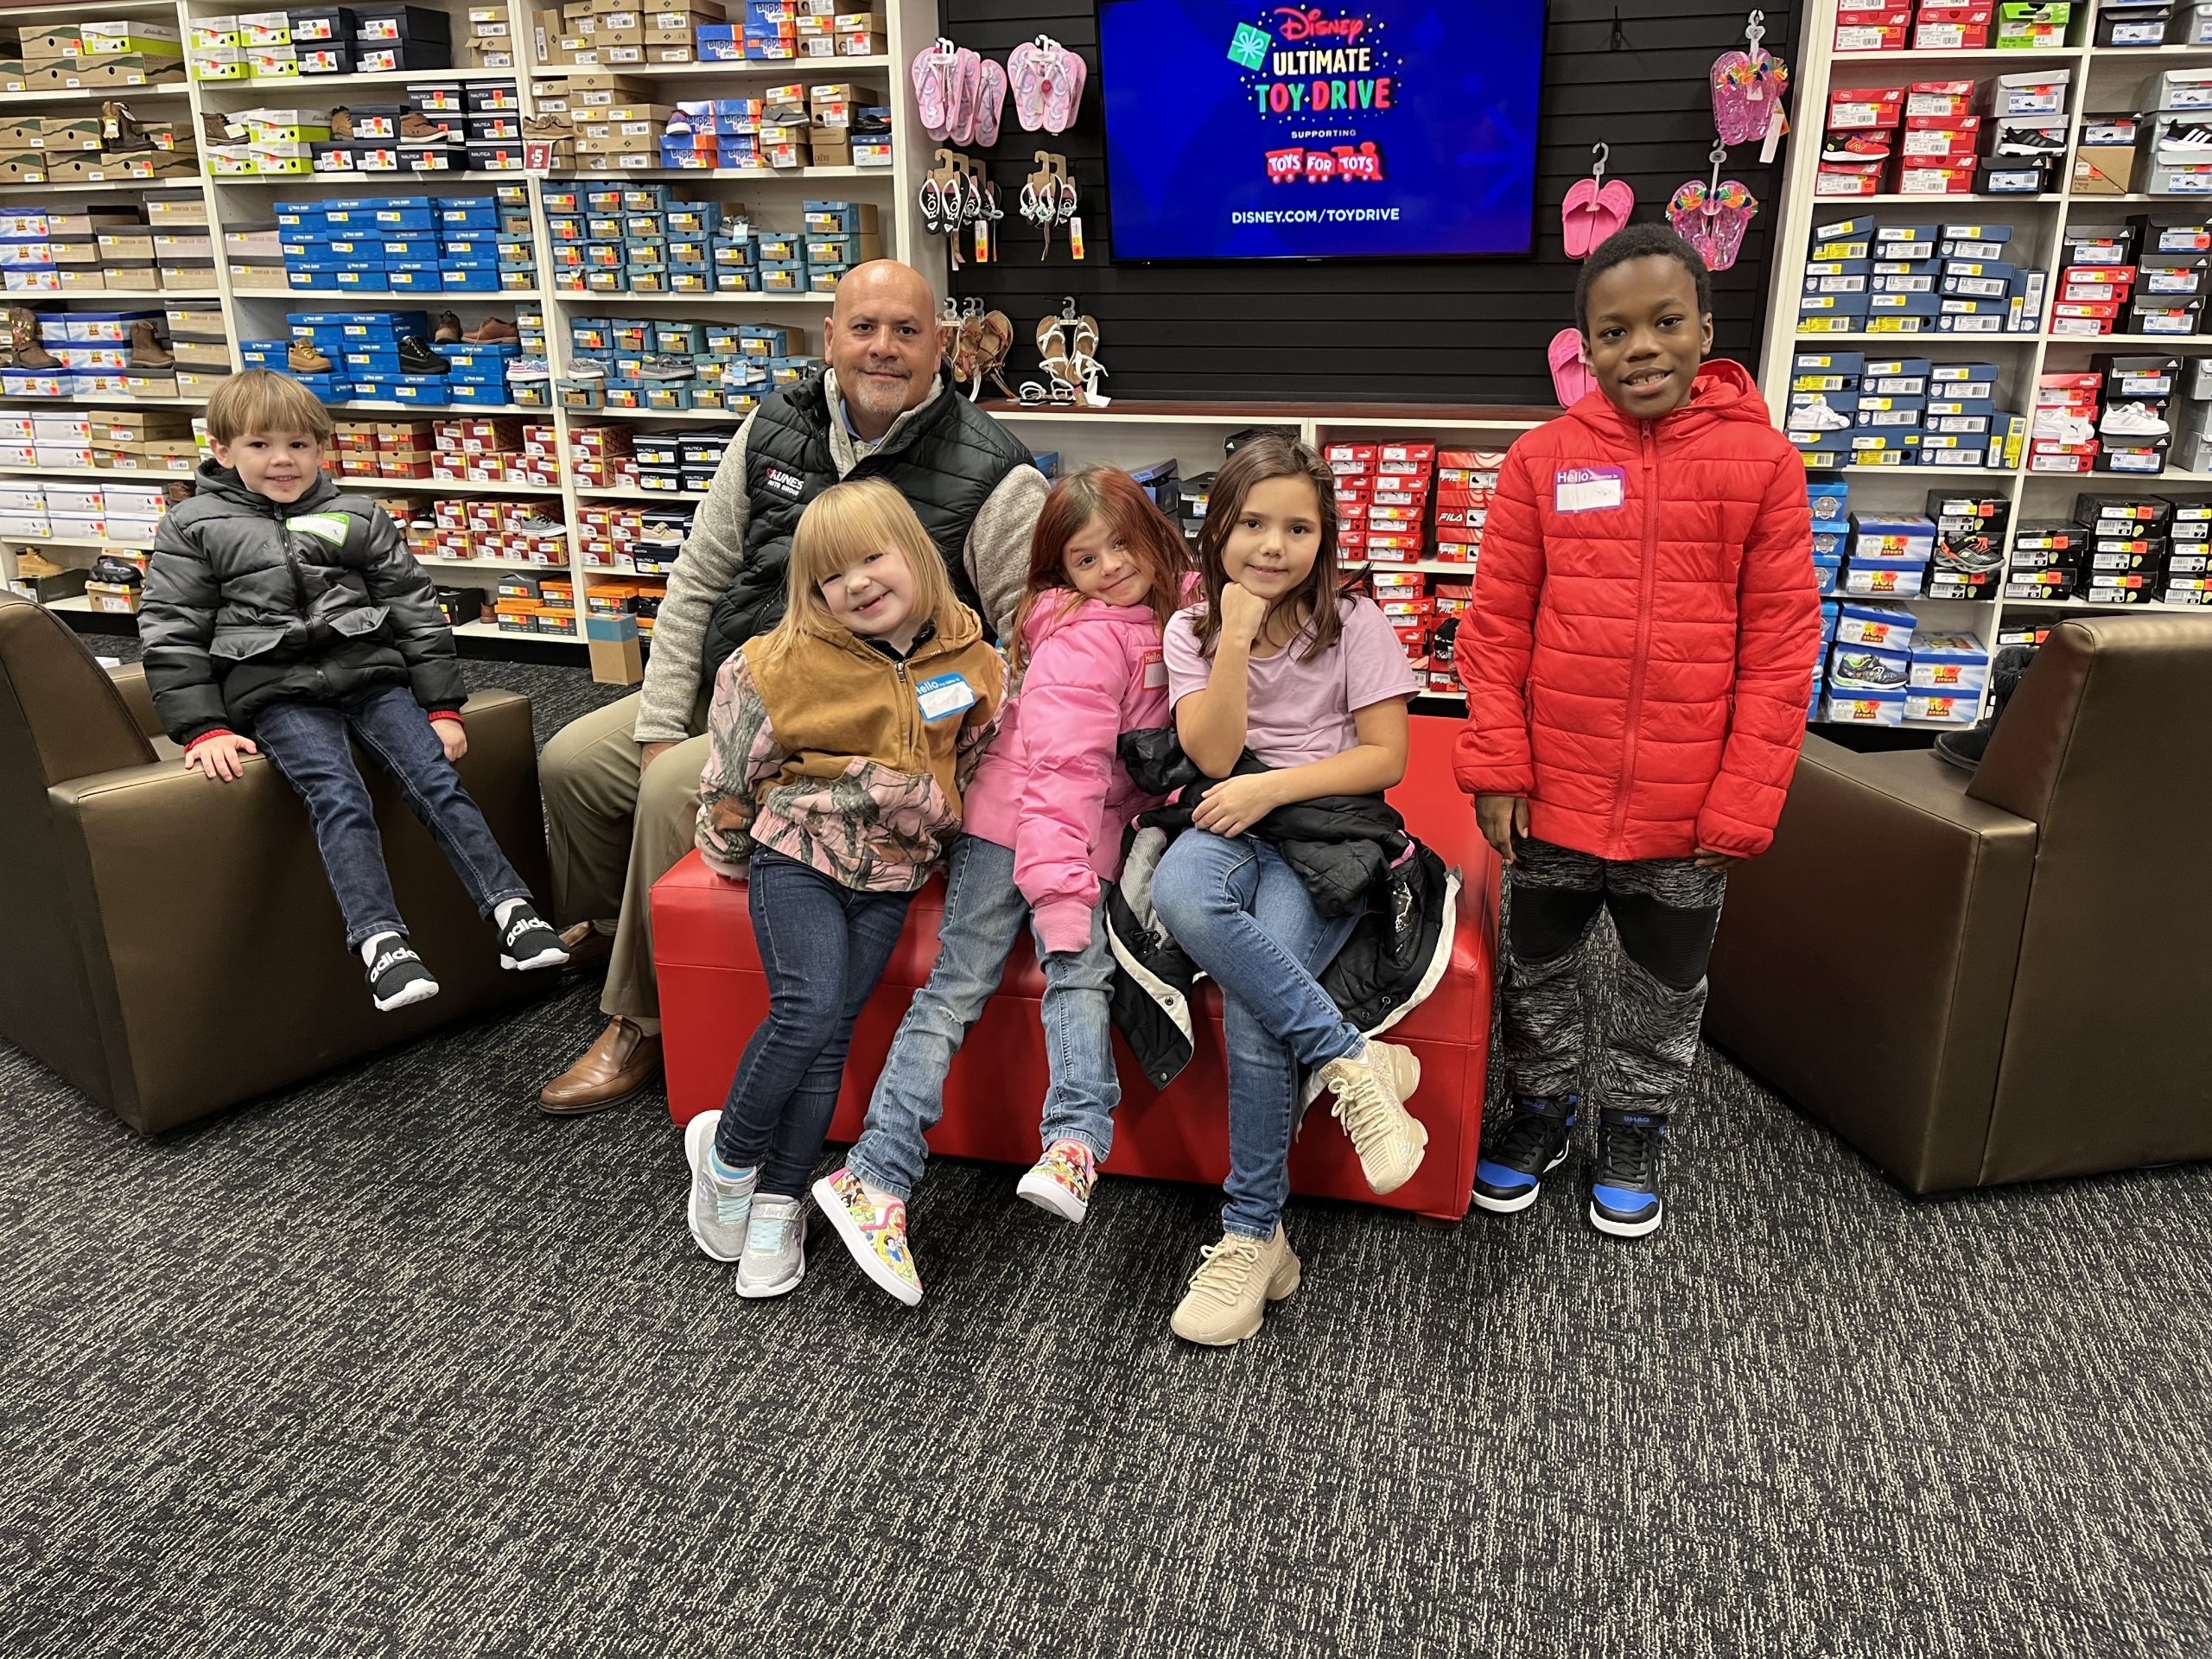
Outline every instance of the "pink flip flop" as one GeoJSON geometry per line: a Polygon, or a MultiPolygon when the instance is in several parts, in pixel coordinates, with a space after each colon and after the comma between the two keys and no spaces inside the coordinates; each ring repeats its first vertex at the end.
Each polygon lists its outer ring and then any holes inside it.
{"type": "Polygon", "coordinates": [[[1043,127],[1045,92],[1048,83],[1049,64],[1035,42],[1025,42],[1014,48],[1007,60],[1007,71],[1018,122],[1024,130],[1035,131],[1043,127]]]}
{"type": "Polygon", "coordinates": [[[981,58],[969,48],[961,48],[957,50],[950,77],[952,86],[952,111],[949,133],[951,142],[963,147],[975,142],[981,79],[981,58]]]}
{"type": "Polygon", "coordinates": [[[950,49],[950,42],[941,39],[916,54],[911,65],[911,79],[917,96],[917,115],[931,138],[942,142],[949,136],[951,114],[950,88],[946,73],[950,49]]]}
{"type": "Polygon", "coordinates": [[[1006,69],[995,60],[985,59],[982,65],[975,142],[987,148],[996,144],[1001,135],[1005,105],[1008,90],[1008,79],[1006,69]]]}
{"type": "Polygon", "coordinates": [[[1556,397],[1562,409],[1569,409],[1597,388],[1595,379],[1583,358],[1584,346],[1580,330],[1571,327],[1560,330],[1552,340],[1547,352],[1556,397]]]}
{"type": "Polygon", "coordinates": [[[1562,206],[1563,250],[1568,258],[1582,260],[1626,225],[1636,204],[1633,191],[1624,181],[1616,179],[1600,185],[1595,178],[1584,178],[1570,187],[1562,206]]]}
{"type": "Polygon", "coordinates": [[[1045,94],[1043,113],[1045,129],[1056,135],[1065,132],[1074,122],[1088,68],[1082,58],[1064,48],[1055,48],[1049,84],[1045,94]]]}

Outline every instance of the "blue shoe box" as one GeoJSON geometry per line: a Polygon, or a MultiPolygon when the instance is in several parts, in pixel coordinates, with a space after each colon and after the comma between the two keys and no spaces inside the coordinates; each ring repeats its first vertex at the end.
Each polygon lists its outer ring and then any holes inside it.
{"type": "Polygon", "coordinates": [[[344,401],[352,395],[351,383],[347,378],[334,372],[293,376],[321,401],[327,404],[344,401]]]}
{"type": "Polygon", "coordinates": [[[497,293],[501,289],[499,273],[496,270],[459,270],[445,269],[442,272],[444,291],[450,293],[497,293]]]}

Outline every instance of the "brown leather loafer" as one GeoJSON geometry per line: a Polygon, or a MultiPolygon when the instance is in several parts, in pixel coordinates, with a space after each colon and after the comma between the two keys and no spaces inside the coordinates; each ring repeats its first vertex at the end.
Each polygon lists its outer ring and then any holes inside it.
{"type": "Polygon", "coordinates": [[[590,922],[578,924],[560,931],[561,942],[569,957],[567,969],[571,972],[580,969],[604,966],[611,957],[613,936],[601,931],[590,922]]]}
{"type": "Polygon", "coordinates": [[[552,1116],[582,1116],[606,1109],[631,1097],[659,1077],[663,1065],[662,1038],[645,1034],[632,1022],[616,1016],[575,1064],[543,1089],[540,1098],[541,1110],[552,1116]]]}

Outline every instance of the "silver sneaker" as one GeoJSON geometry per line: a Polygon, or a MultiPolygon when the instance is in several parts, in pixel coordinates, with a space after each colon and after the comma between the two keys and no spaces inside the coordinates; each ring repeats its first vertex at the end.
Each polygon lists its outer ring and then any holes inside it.
{"type": "Polygon", "coordinates": [[[769,1195],[754,1199],[736,1277],[735,1293],[741,1298],[760,1299],[784,1295],[797,1287],[804,1275],[805,1209],[803,1198],[769,1195]]]}
{"type": "Polygon", "coordinates": [[[685,1132],[685,1150],[691,1173],[687,1217],[692,1237],[704,1254],[720,1262],[738,1262],[744,1254],[757,1179],[757,1169],[734,1183],[718,1179],[712,1172],[712,1149],[721,1114],[719,1109],[699,1114],[690,1121],[685,1132]]]}

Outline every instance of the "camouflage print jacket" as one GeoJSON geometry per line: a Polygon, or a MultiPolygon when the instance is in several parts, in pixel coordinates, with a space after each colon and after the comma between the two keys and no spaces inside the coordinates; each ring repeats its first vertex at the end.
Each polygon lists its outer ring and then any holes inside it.
{"type": "Polygon", "coordinates": [[[702,779],[696,842],[708,865],[734,878],[757,846],[803,862],[857,891],[902,893],[919,888],[959,832],[962,792],[994,730],[1003,696],[1003,662],[969,612],[943,634],[919,641],[904,661],[847,632],[834,639],[804,637],[781,653],[757,637],[728,658],[718,672],[709,719],[710,754],[702,779]]]}

